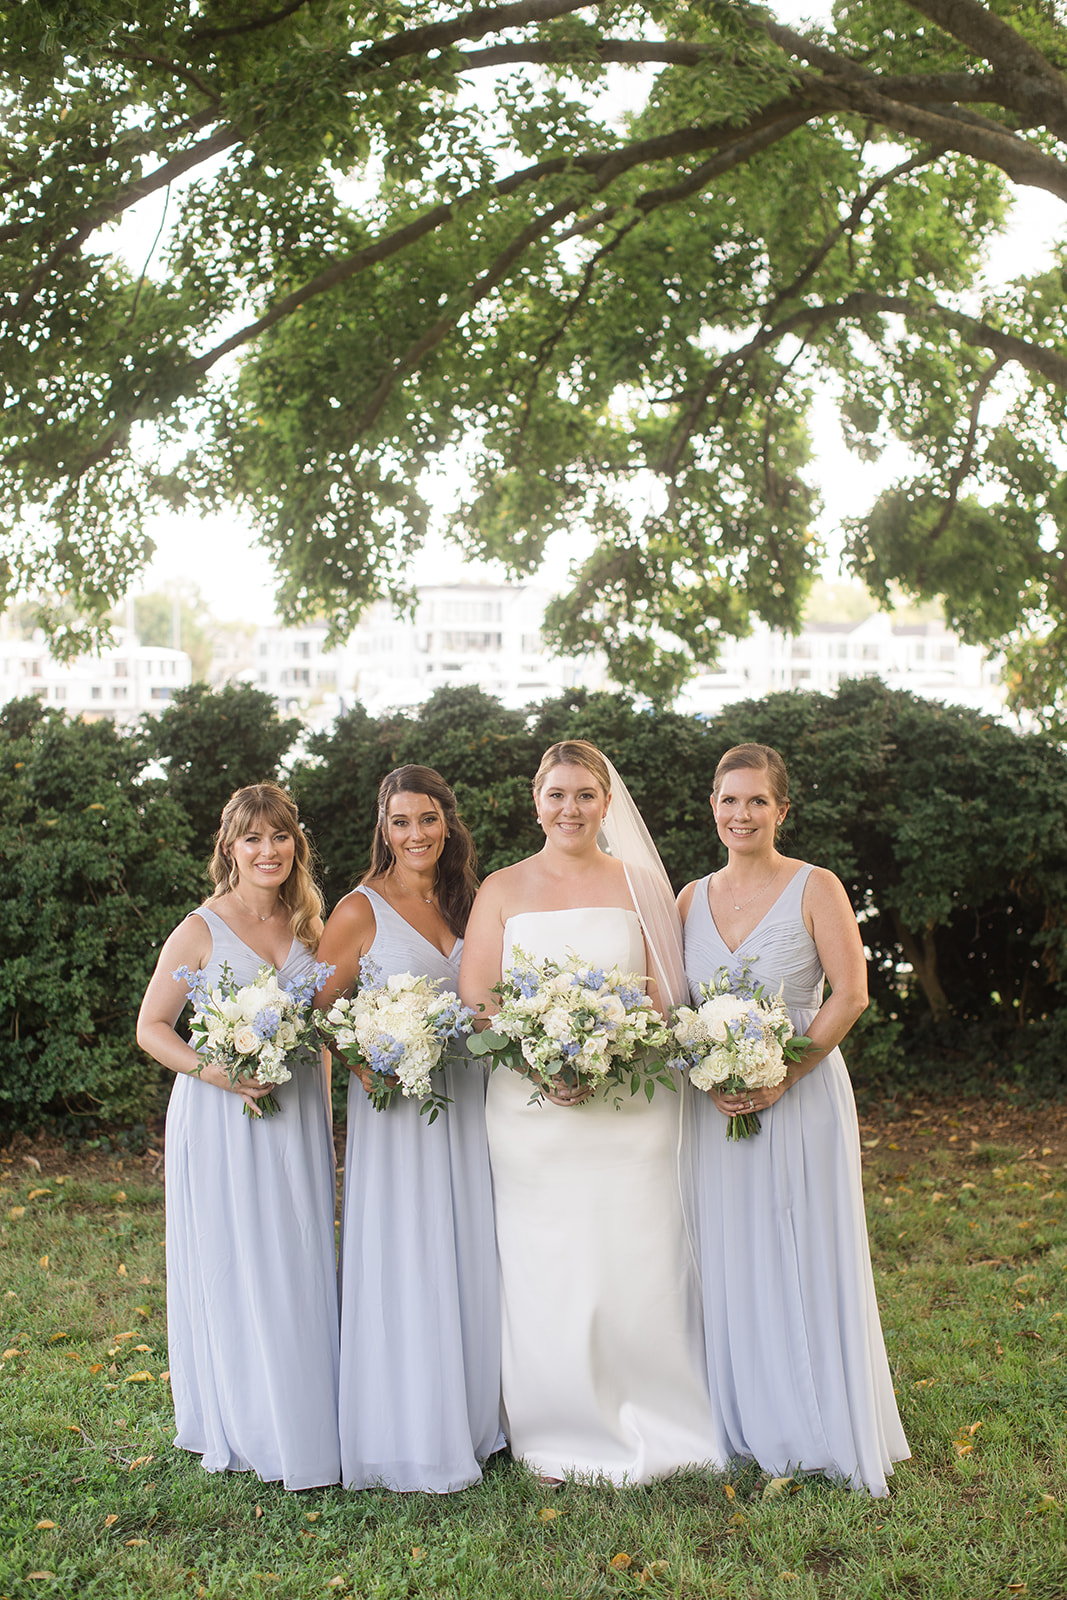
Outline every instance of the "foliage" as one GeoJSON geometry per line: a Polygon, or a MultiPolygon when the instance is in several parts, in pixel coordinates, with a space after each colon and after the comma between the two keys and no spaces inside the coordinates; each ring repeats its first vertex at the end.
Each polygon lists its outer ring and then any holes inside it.
{"type": "Polygon", "coordinates": [[[162,792],[137,784],[140,761],[134,741],[117,733],[111,722],[68,723],[29,700],[13,702],[0,712],[0,871],[3,879],[0,912],[0,1118],[19,1126],[51,1112],[118,1120],[143,1119],[157,1104],[159,1072],[147,1065],[134,1044],[135,1016],[161,940],[189,906],[197,873],[188,852],[189,828],[181,809],[162,792]]]}
{"type": "Polygon", "coordinates": [[[168,792],[192,824],[194,851],[205,860],[209,858],[223,806],[237,787],[278,779],[280,763],[290,748],[300,727],[298,718],[279,719],[272,696],[248,685],[228,685],[215,692],[201,682],[179,691],[158,718],[143,718],[143,753],[146,760],[153,758],[166,764],[168,792]]]}
{"type": "MultiPolygon", "coordinates": [[[[0,223],[0,349],[7,392],[0,425],[0,480],[10,584],[76,594],[91,618],[102,616],[145,563],[147,517],[160,507],[237,505],[274,555],[287,617],[327,615],[340,636],[374,596],[399,594],[433,514],[433,477],[469,463],[469,486],[451,506],[450,533],[464,551],[533,571],[553,534],[585,530],[568,590],[551,613],[555,639],[570,651],[603,647],[616,677],[660,698],[753,616],[794,626],[818,562],[807,429],[813,387],[830,383],[850,445],[866,460],[902,439],[919,464],[851,526],[851,564],[879,596],[897,579],[912,598],[944,597],[949,619],[971,639],[1011,645],[1014,694],[1061,716],[1067,699],[1067,618],[1062,581],[1066,375],[1062,262],[991,291],[981,277],[985,249],[1004,223],[1007,177],[1065,199],[1065,21],[1051,4],[988,8],[973,0],[842,0],[829,23],[792,29],[752,2],[532,0],[466,10],[427,0],[377,9],[329,0],[249,10],[243,2],[25,0],[0,10],[8,156],[0,223]],[[110,228],[138,209],[142,232],[120,260],[110,228]]],[[[56,608],[59,642],[77,642],[56,608]]]]}
{"type": "Polygon", "coordinates": [[[321,1600],[322,1595],[510,1600],[645,1596],[833,1596],[835,1600],[917,1595],[942,1600],[1025,1593],[1027,1600],[1059,1600],[1067,1588],[1062,1285],[1067,1249],[1062,1202],[1064,1153],[1025,1158],[1017,1142],[959,1106],[948,1118],[864,1124],[864,1174],[877,1292],[911,1459],[897,1466],[889,1499],[875,1502],[812,1477],[772,1485],[749,1463],[728,1474],[688,1473],[639,1489],[571,1484],[548,1495],[521,1467],[497,1459],[481,1485],[450,1497],[327,1489],[295,1494],[246,1474],[204,1474],[196,1457],[176,1449],[167,1371],[161,1188],[128,1162],[68,1162],[42,1145],[9,1150],[0,1172],[6,1295],[0,1301],[0,1402],[5,1442],[0,1520],[0,1589],[14,1600],[33,1594],[183,1600],[191,1594],[321,1600]],[[31,1147],[40,1170],[22,1162],[31,1147]]]}

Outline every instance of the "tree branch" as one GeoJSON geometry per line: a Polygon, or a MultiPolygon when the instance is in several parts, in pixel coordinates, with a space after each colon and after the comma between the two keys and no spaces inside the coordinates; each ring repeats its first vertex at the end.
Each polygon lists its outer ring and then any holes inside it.
{"type": "MultiPolygon", "coordinates": [[[[973,458],[981,405],[990,386],[1009,359],[1007,355],[998,355],[982,375],[975,387],[969,407],[969,422],[967,438],[959,459],[950,476],[943,509],[937,523],[928,536],[931,544],[936,543],[947,527],[958,500],[959,490],[969,471],[973,458]]],[[[921,582],[921,568],[919,574],[921,582]]]]}

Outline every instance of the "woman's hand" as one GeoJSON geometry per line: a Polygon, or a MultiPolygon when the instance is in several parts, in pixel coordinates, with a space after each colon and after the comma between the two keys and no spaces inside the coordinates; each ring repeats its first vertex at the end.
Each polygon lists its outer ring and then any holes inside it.
{"type": "MultiPolygon", "coordinates": [[[[368,1095],[372,1094],[376,1088],[374,1072],[368,1067],[349,1069],[356,1072],[360,1079],[362,1086],[368,1095]]],[[[399,1080],[395,1074],[390,1073],[384,1075],[385,1086],[390,1090],[395,1088],[399,1080]]]]}
{"type": "Polygon", "coordinates": [[[717,1088],[706,1091],[710,1095],[719,1111],[727,1117],[755,1114],[760,1114],[781,1099],[791,1085],[791,1080],[788,1076],[777,1087],[746,1090],[740,1093],[725,1093],[717,1088]]]}
{"type": "Polygon", "coordinates": [[[253,1075],[246,1075],[232,1082],[224,1066],[206,1058],[198,1071],[191,1075],[198,1076],[202,1081],[228,1092],[233,1093],[242,1099],[249,1112],[257,1117],[262,1117],[262,1113],[257,1104],[258,1100],[271,1093],[272,1086],[263,1084],[253,1075]]]}
{"type": "Polygon", "coordinates": [[[558,1074],[545,1078],[539,1074],[531,1080],[536,1082],[548,1100],[553,1104],[561,1106],[570,1106],[580,1104],[594,1093],[593,1087],[589,1086],[582,1087],[567,1085],[558,1074]]]}

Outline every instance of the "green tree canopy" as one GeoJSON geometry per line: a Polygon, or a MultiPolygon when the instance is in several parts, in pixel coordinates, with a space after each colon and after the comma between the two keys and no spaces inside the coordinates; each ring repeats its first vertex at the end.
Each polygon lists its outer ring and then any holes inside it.
{"type": "Polygon", "coordinates": [[[618,679],[664,694],[753,616],[793,626],[819,559],[807,428],[813,384],[832,386],[849,443],[870,460],[894,437],[914,451],[916,471],[884,493],[850,529],[852,566],[875,592],[944,597],[949,618],[968,639],[1009,647],[1016,696],[1064,712],[1067,665],[1064,277],[1020,261],[1017,280],[997,293],[982,284],[983,252],[1004,222],[1008,178],[1067,200],[1067,27],[1054,0],[839,0],[832,23],[795,29],[748,0],[629,3],[535,0],[467,9],[435,0],[368,6],[331,1],[24,0],[0,8],[6,136],[0,191],[0,489],[9,587],[49,586],[101,617],[142,566],[154,508],[233,501],[272,552],[288,617],[324,612],[344,634],[368,599],[400,591],[430,519],[432,474],[463,462],[470,478],[448,528],[462,549],[530,573],[552,534],[580,526],[589,536],[549,626],[565,649],[604,648],[618,679]],[[160,234],[132,265],[117,257],[111,226],[145,201],[160,234]]]}

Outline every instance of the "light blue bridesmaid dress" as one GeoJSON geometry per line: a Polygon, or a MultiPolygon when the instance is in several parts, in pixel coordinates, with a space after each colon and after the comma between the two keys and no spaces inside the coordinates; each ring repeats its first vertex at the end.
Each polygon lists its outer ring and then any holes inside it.
{"type": "MultiPolygon", "coordinates": [[[[382,1487],[404,1491],[454,1492],[480,1480],[483,1461],[504,1443],[500,1427],[500,1347],[495,1238],[485,1125],[483,1068],[465,1057],[443,1065],[444,1089],[451,1102],[431,1125],[416,1101],[398,1095],[382,1113],[375,1110],[355,1073],[350,1075],[341,1254],[341,1356],[340,1423],[343,1480],[347,1488],[382,1487]]],[[[377,933],[368,954],[384,977],[403,971],[442,980],[446,989],[456,990],[462,939],[447,958],[372,889],[361,888],[373,907],[377,933]]]]}
{"type": "MultiPolygon", "coordinates": [[[[886,1475],[910,1453],[899,1421],[876,1303],[864,1212],[857,1117],[851,1083],[837,1048],[763,1113],[761,1132],[737,1143],[726,1141],[726,1120],[707,1094],[694,1090],[699,1229],[711,1401],[726,1455],[754,1457],[767,1472],[820,1471],[879,1496],[887,1493],[886,1475]]],[[[699,1002],[699,983],[752,957],[751,977],[773,992],[783,985],[783,998],[797,1032],[804,1033],[822,1002],[824,973],[801,913],[803,891],[812,867],[802,865],[753,932],[731,953],[713,921],[706,878],[696,884],[685,928],[685,964],[694,1004],[699,1002]]]]}
{"type": "MultiPolygon", "coordinates": [[[[254,1470],[265,1482],[281,1479],[288,1490],[336,1483],[340,1474],[337,1416],[338,1354],[334,1219],[334,1154],[322,1054],[317,1054],[274,1091],[280,1110],[271,1118],[246,1117],[241,1098],[183,1073],[176,1077],[168,1107],[165,1154],[169,1363],[179,1447],[198,1453],[207,1471],[254,1470]]],[[[209,984],[218,981],[224,961],[240,984],[254,980],[262,961],[213,910],[205,906],[197,912],[210,929],[213,949],[206,971],[209,984]]],[[[315,957],[295,939],[279,975],[283,981],[310,970],[315,957]]]]}

